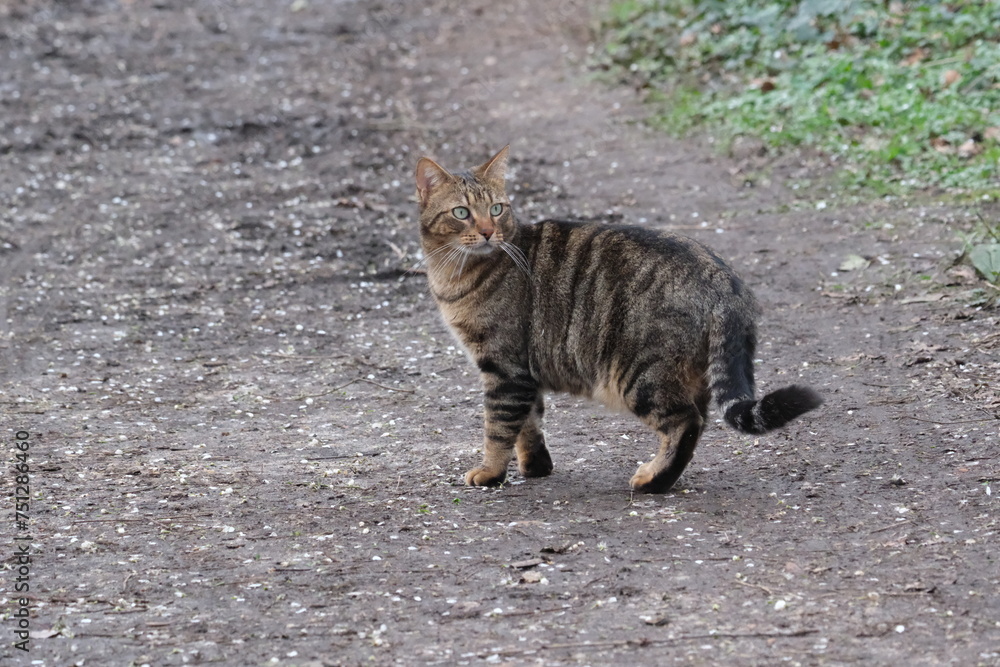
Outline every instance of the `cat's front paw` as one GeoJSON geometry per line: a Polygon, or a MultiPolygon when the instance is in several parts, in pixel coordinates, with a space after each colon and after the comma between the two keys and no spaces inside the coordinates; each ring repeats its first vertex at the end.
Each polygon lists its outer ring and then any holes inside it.
{"type": "Polygon", "coordinates": [[[506,469],[498,473],[481,467],[473,469],[466,473],[465,480],[466,485],[473,486],[496,486],[502,484],[506,478],[506,469]]]}

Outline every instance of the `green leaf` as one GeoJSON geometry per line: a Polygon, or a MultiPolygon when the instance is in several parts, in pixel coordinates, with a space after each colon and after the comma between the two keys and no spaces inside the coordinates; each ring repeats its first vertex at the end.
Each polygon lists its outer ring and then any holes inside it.
{"type": "Polygon", "coordinates": [[[1000,281],[1000,243],[987,243],[974,246],[969,253],[969,258],[974,267],[989,281],[995,283],[1000,281]]]}

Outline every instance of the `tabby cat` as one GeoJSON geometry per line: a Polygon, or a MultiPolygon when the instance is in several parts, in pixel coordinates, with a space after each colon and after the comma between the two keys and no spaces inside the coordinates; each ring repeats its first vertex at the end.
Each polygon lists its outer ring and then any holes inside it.
{"type": "Polygon", "coordinates": [[[639,492],[662,493],[672,487],[692,457],[706,420],[710,399],[714,397],[729,425],[744,433],[761,435],[822,404],[819,395],[809,387],[787,386],[754,400],[754,362],[758,305],[748,288],[716,254],[695,240],[637,227],[549,220],[529,225],[516,222],[504,185],[509,146],[470,172],[451,173],[426,157],[418,162],[415,173],[420,215],[420,239],[426,259],[430,289],[443,317],[478,366],[485,389],[484,462],[466,474],[466,484],[480,486],[501,484],[514,453],[524,477],[547,476],[553,468],[542,430],[543,392],[558,391],[596,398],[612,408],[631,411],[660,435],[660,451],[633,474],[630,487],[639,492]]]}

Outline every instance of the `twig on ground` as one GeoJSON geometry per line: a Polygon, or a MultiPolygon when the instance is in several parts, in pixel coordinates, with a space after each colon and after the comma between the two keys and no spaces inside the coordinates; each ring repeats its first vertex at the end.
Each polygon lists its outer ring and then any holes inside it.
{"type": "Polygon", "coordinates": [[[640,647],[710,639],[754,639],[793,638],[805,636],[817,633],[817,629],[809,628],[786,632],[706,633],[687,635],[665,638],[646,638],[563,643],[541,644],[533,648],[501,650],[489,650],[481,651],[477,654],[482,657],[495,654],[507,657],[518,655],[529,655],[543,650],[596,649],[615,648],[629,646],[640,647]]]}
{"type": "Polygon", "coordinates": [[[869,534],[873,534],[893,529],[899,526],[910,524],[910,520],[904,520],[892,525],[886,526],[870,531],[869,534]]]}
{"type": "Polygon", "coordinates": [[[736,579],[737,583],[747,587],[756,588],[763,591],[772,597],[776,597],[772,590],[762,585],[748,582],[741,579],[736,579]]]}
{"type": "Polygon", "coordinates": [[[318,355],[308,355],[290,354],[277,352],[271,353],[261,352],[257,352],[252,355],[259,357],[275,357],[287,359],[337,359],[350,357],[350,355],[346,354],[318,355]]]}
{"type": "Polygon", "coordinates": [[[390,391],[404,393],[416,393],[415,390],[410,390],[383,385],[366,378],[356,378],[348,382],[316,394],[304,394],[294,397],[283,397],[270,395],[262,396],[270,400],[281,400],[300,401],[309,398],[315,398],[325,396],[334,393],[351,385],[360,382],[366,383],[390,391]]]}
{"type": "Polygon", "coordinates": [[[922,422],[944,425],[951,425],[969,423],[978,423],[998,420],[1000,417],[996,417],[979,419],[948,421],[940,421],[920,418],[910,415],[903,415],[899,418],[906,418],[922,422]]]}

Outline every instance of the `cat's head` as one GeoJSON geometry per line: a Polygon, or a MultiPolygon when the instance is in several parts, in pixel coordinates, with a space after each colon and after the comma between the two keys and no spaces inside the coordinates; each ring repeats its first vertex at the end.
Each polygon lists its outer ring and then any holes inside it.
{"type": "Polygon", "coordinates": [[[484,256],[494,252],[512,238],[516,225],[505,190],[505,172],[509,149],[507,145],[488,161],[467,172],[453,174],[425,156],[418,162],[415,173],[417,198],[419,203],[421,239],[427,254],[449,247],[462,254],[484,256]]]}

